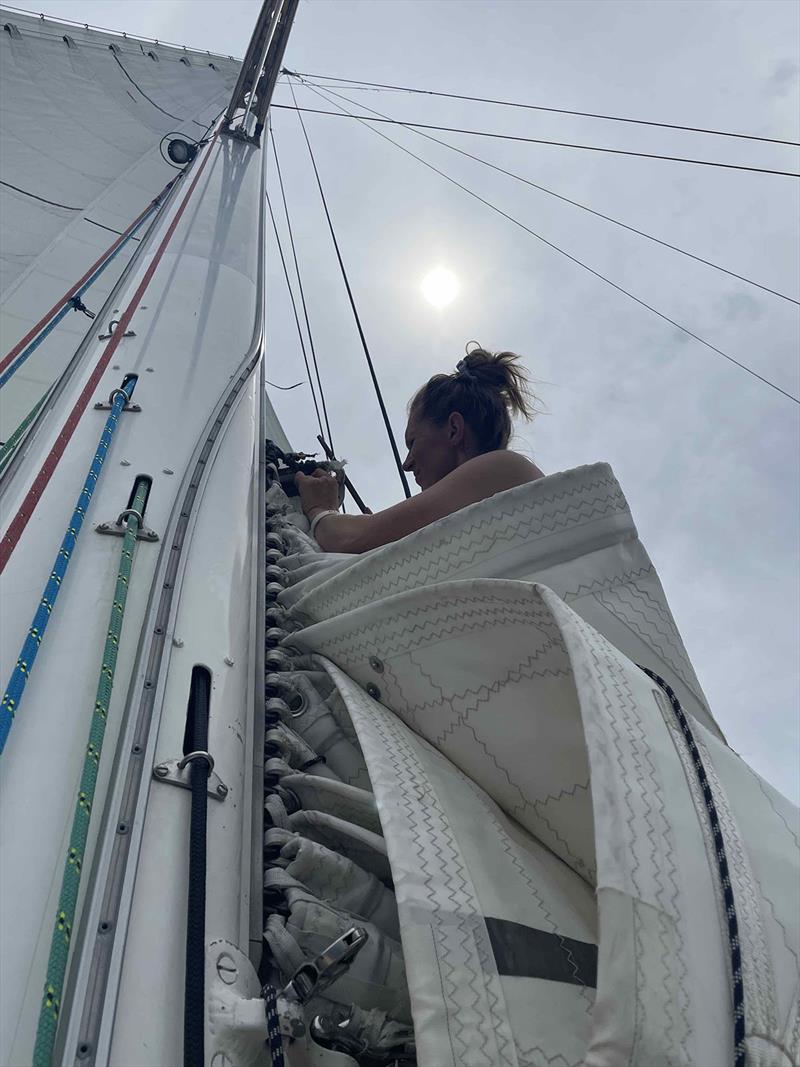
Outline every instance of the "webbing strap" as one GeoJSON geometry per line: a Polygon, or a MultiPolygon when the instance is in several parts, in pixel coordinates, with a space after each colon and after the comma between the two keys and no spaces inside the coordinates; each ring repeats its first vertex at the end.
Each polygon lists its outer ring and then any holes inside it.
{"type": "Polygon", "coordinates": [[[138,516],[143,510],[149,487],[146,480],[140,479],[127,520],[115,588],[82,773],[52,938],[33,1056],[33,1067],[50,1067],[58,1022],[59,1012],[91,813],[113,684],[137,537],[140,525],[138,516]]]}
{"type": "Polygon", "coordinates": [[[70,520],[34,618],[7,686],[0,707],[0,755],[2,753],[43,638],[96,485],[111,444],[124,405],[133,393],[137,378],[133,377],[125,381],[116,394],[82,490],[70,520]]]}

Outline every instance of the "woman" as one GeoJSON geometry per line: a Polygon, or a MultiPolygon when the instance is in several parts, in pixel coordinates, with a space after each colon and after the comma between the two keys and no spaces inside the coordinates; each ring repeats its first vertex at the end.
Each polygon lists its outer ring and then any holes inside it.
{"type": "Polygon", "coordinates": [[[458,363],[456,373],[434,375],[411,400],[405,438],[408,454],[402,467],[412,474],[423,492],[376,514],[353,516],[337,514],[338,490],[335,475],[317,469],[310,477],[299,473],[296,479],[304,513],[310,520],[312,533],[323,550],[358,554],[396,540],[469,505],[503,491],[544,476],[532,462],[507,448],[514,413],[530,420],[532,413],[525,374],[516,355],[508,352],[493,354],[477,347],[458,363]]]}

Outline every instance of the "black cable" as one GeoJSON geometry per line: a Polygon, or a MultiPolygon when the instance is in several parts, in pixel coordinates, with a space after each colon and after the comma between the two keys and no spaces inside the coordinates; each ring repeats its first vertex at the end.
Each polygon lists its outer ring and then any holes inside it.
{"type": "Polygon", "coordinates": [[[368,124],[370,120],[351,115],[373,132],[413,158],[492,210],[590,273],[695,340],[761,381],[768,386],[799,405],[800,400],[777,385],[676,321],[558,246],[498,207],[407,148],[368,124]]]}
{"type": "Polygon", "coordinates": [[[184,1011],[184,1042],[183,1053],[184,1067],[196,1067],[204,1063],[205,1002],[204,987],[207,842],[207,785],[211,767],[206,756],[200,756],[208,749],[208,727],[210,696],[210,675],[206,669],[195,667],[192,672],[187,720],[191,723],[190,750],[199,756],[189,763],[191,798],[189,841],[188,893],[186,927],[186,957],[184,1011]]]}
{"type": "Polygon", "coordinates": [[[316,376],[320,399],[329,442],[333,448],[330,424],[321,379],[303,286],[299,266],[285,191],[271,121],[269,127],[269,134],[271,139],[276,168],[293,258],[311,354],[316,376]]]}
{"type": "MultiPolygon", "coordinates": [[[[457,128],[392,119],[381,119],[347,113],[343,115],[333,112],[309,108],[298,108],[297,110],[334,117],[346,117],[357,118],[363,121],[398,125],[408,128],[417,128],[526,143],[546,145],[583,150],[601,153],[678,162],[734,170],[800,178],[800,172],[789,172],[780,170],[696,159],[692,158],[615,149],[568,142],[563,142],[461,128],[457,128]]],[[[270,107],[292,110],[292,106],[272,103],[270,107]]]]}
{"type": "Polygon", "coordinates": [[[335,250],[360,338],[396,464],[406,498],[411,496],[408,484],[375,371],[341,254],[314,156],[301,111],[296,105],[294,87],[290,82],[290,87],[311,160],[335,250]]]}
{"type": "Polygon", "coordinates": [[[16,186],[4,180],[0,180],[0,184],[29,197],[49,205],[72,211],[81,211],[85,208],[66,205],[53,201],[16,186]]]}
{"type": "Polygon", "coordinates": [[[128,72],[120,60],[113,48],[108,47],[117,63],[125,76],[141,94],[148,101],[161,112],[171,118],[181,122],[186,120],[169,112],[164,109],[145,93],[134,79],[128,72]]]}
{"type": "MultiPolygon", "coordinates": [[[[429,140],[547,194],[664,247],[668,248],[734,278],[794,304],[800,306],[800,301],[697,255],[654,236],[563,195],[451,144],[415,128],[411,131],[429,140]]],[[[305,86],[329,103],[335,103],[330,96],[340,99],[385,118],[383,114],[356,102],[332,89],[312,86],[309,82],[302,82],[305,86]]]]}
{"type": "Polygon", "coordinates": [[[354,89],[361,89],[365,87],[378,90],[386,90],[456,99],[551,113],[582,117],[698,133],[800,147],[800,143],[792,141],[747,134],[703,128],[617,116],[535,105],[517,102],[401,86],[328,76],[310,74],[304,75],[299,72],[291,72],[284,68],[280,73],[287,74],[294,74],[300,77],[320,78],[326,81],[344,82],[354,89]]]}
{"type": "Polygon", "coordinates": [[[296,324],[302,353],[308,376],[308,380],[320,430],[323,431],[321,415],[313,385],[313,381],[306,351],[293,291],[274,214],[268,194],[266,198],[282,264],[296,324]]]}
{"type": "MultiPolygon", "coordinates": [[[[84,220],[92,225],[121,236],[125,232],[100,223],[85,216],[84,220]]],[[[137,242],[142,239],[138,237],[132,236],[130,240],[137,242]]]]}

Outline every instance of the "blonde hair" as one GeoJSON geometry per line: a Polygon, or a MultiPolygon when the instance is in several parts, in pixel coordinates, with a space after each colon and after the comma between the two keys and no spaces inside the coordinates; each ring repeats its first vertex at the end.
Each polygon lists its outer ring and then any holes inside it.
{"type": "Polygon", "coordinates": [[[410,413],[442,425],[452,412],[459,412],[474,433],[481,453],[507,447],[512,431],[512,416],[517,415],[530,421],[534,413],[528,377],[517,354],[508,351],[496,353],[477,347],[467,352],[454,373],[434,375],[415,395],[409,405],[410,413]]]}

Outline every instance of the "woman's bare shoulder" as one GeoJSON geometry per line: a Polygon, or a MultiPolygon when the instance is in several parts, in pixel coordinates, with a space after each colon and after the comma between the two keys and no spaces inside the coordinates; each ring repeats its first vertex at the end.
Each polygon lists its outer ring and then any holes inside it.
{"type": "Polygon", "coordinates": [[[497,475],[504,480],[511,479],[518,485],[544,477],[543,472],[529,459],[519,453],[506,449],[499,449],[473,458],[469,463],[489,475],[497,475]]]}

